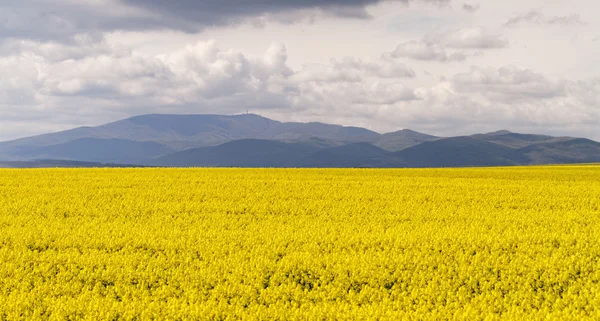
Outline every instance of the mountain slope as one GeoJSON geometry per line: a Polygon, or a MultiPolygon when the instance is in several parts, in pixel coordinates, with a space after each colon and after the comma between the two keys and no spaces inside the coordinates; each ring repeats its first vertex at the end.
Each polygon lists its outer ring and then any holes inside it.
{"type": "Polygon", "coordinates": [[[95,127],[83,127],[65,131],[20,139],[0,144],[0,149],[20,152],[36,148],[59,144],[70,141],[83,138],[112,138],[136,141],[147,141],[160,143],[174,149],[184,149],[199,146],[208,146],[220,144],[224,142],[256,135],[267,130],[271,126],[279,125],[279,122],[254,115],[239,115],[231,116],[209,115],[156,115],[152,114],[134,117],[95,127]]]}
{"type": "Polygon", "coordinates": [[[297,143],[286,143],[277,141],[248,139],[229,142],[218,146],[192,149],[172,154],[155,159],[149,164],[157,166],[194,167],[281,167],[286,166],[320,149],[321,148],[313,144],[297,143]]]}
{"type": "Polygon", "coordinates": [[[375,145],[383,149],[390,151],[399,151],[422,143],[436,140],[440,138],[440,137],[429,135],[406,129],[398,131],[384,134],[379,137],[375,143],[375,145]]]}
{"type": "Polygon", "coordinates": [[[600,162],[600,143],[587,139],[578,138],[562,141],[538,144],[528,146],[520,149],[514,152],[511,157],[516,161],[523,164],[559,164],[582,163],[591,163],[600,162]]]}
{"type": "Polygon", "coordinates": [[[502,130],[504,131],[492,132],[494,133],[480,134],[472,135],[471,137],[503,145],[514,148],[520,148],[536,144],[543,143],[557,142],[572,139],[568,137],[556,137],[544,135],[527,134],[513,133],[508,131],[502,130]]]}
{"type": "Polygon", "coordinates": [[[402,160],[410,167],[456,167],[479,166],[496,166],[515,165],[518,163],[506,156],[514,152],[514,149],[501,145],[484,141],[471,137],[453,137],[424,143],[393,154],[394,156],[402,160]]]}
{"type": "Polygon", "coordinates": [[[234,167],[379,167],[378,159],[391,153],[368,143],[355,143],[333,147],[325,147],[319,144],[309,143],[289,143],[267,140],[239,140],[212,147],[193,149],[168,155],[158,158],[149,164],[159,166],[196,167],[212,166],[217,167],[229,166],[234,167]]]}
{"type": "Polygon", "coordinates": [[[141,163],[160,156],[168,154],[173,152],[173,150],[157,143],[149,142],[138,142],[129,140],[117,139],[109,139],[83,138],[60,144],[39,148],[31,151],[25,152],[22,155],[30,159],[50,159],[73,160],[85,162],[114,163],[130,164],[141,163]]]}
{"type": "Polygon", "coordinates": [[[373,145],[368,143],[353,143],[346,145],[324,149],[311,154],[295,162],[294,165],[298,167],[378,167],[379,162],[378,159],[389,154],[389,152],[373,145]]]}

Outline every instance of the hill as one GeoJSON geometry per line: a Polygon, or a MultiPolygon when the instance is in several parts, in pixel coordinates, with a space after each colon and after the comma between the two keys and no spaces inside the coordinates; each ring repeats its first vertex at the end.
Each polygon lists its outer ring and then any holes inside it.
{"type": "Polygon", "coordinates": [[[379,159],[391,153],[369,143],[353,143],[351,144],[329,148],[317,151],[293,163],[294,167],[379,167],[379,159]]]}
{"type": "Polygon", "coordinates": [[[218,146],[192,149],[161,157],[148,163],[151,165],[160,166],[189,167],[198,167],[202,166],[209,167],[285,167],[321,148],[316,145],[304,143],[287,143],[276,141],[247,139],[249,140],[239,140],[223,144],[218,146]]]}
{"type": "Polygon", "coordinates": [[[561,141],[573,139],[569,137],[556,137],[544,135],[526,134],[514,133],[504,130],[492,133],[471,135],[471,137],[479,139],[514,148],[520,148],[540,143],[556,142],[561,141]]]}
{"type": "Polygon", "coordinates": [[[394,132],[383,134],[375,143],[375,145],[383,149],[390,151],[399,151],[422,143],[436,140],[441,138],[440,137],[429,135],[406,129],[394,132]]]}
{"type": "Polygon", "coordinates": [[[114,163],[139,164],[143,163],[151,159],[174,152],[173,150],[157,143],[151,142],[139,142],[121,139],[109,139],[83,138],[56,145],[53,145],[39,148],[24,152],[21,155],[31,159],[54,159],[73,160],[85,162],[114,163]]]}
{"type": "Polygon", "coordinates": [[[494,166],[517,165],[519,164],[506,156],[515,151],[509,147],[489,142],[471,137],[453,137],[430,142],[426,142],[399,152],[395,153],[396,157],[402,160],[410,167],[456,167],[479,166],[494,166]]]}
{"type": "Polygon", "coordinates": [[[587,139],[578,138],[568,140],[531,145],[515,151],[511,157],[520,163],[529,164],[563,164],[586,163],[593,163],[600,162],[600,143],[587,139]]]}
{"type": "Polygon", "coordinates": [[[391,153],[368,143],[354,143],[341,146],[331,147],[308,143],[289,143],[267,140],[239,140],[217,146],[187,150],[162,157],[148,163],[157,166],[192,167],[379,167],[379,158],[389,155],[391,153]]]}

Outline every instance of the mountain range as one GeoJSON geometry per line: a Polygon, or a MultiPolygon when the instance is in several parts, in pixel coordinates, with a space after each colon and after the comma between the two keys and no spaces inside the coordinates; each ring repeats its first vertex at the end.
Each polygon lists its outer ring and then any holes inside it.
{"type": "Polygon", "coordinates": [[[226,116],[222,115],[160,115],[155,114],[134,117],[96,127],[82,127],[60,132],[19,139],[0,143],[0,166],[29,167],[57,166],[74,167],[98,167],[103,164],[129,164],[149,166],[190,167],[202,166],[221,167],[449,167],[584,163],[600,162],[600,143],[588,139],[514,133],[505,131],[456,137],[438,137],[406,129],[390,133],[382,134],[363,128],[317,123],[280,122],[252,114],[226,116]]]}

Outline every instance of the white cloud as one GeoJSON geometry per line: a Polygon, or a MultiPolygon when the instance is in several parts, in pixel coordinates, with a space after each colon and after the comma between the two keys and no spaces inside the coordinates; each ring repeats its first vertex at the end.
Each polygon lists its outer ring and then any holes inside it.
{"type": "Polygon", "coordinates": [[[436,43],[424,41],[410,41],[399,45],[390,55],[392,58],[400,58],[404,57],[417,60],[428,61],[450,62],[455,61],[462,61],[466,59],[466,55],[461,52],[448,53],[444,47],[436,43]]]}
{"type": "Polygon", "coordinates": [[[0,106],[4,109],[20,110],[21,106],[36,104],[38,99],[37,92],[40,86],[40,69],[43,67],[41,62],[25,57],[0,57],[0,70],[2,70],[2,77],[0,77],[0,106]]]}
{"type": "Polygon", "coordinates": [[[412,78],[416,76],[414,70],[399,61],[387,57],[383,57],[375,61],[365,61],[355,58],[347,57],[339,61],[334,59],[328,64],[310,64],[304,65],[302,69],[296,72],[293,79],[298,82],[360,82],[371,77],[387,79],[393,79],[412,78]]]}
{"type": "Polygon", "coordinates": [[[425,38],[427,41],[442,44],[450,48],[461,49],[487,49],[504,48],[509,44],[500,34],[492,33],[481,27],[473,27],[447,31],[430,35],[425,38]]]}
{"type": "Polygon", "coordinates": [[[553,81],[542,75],[531,70],[512,66],[508,66],[497,69],[491,68],[471,67],[470,71],[466,73],[460,73],[451,78],[451,82],[458,92],[483,95],[494,101],[504,102],[508,103],[518,101],[540,101],[545,99],[549,99],[565,95],[565,83],[562,81],[553,81]]]}

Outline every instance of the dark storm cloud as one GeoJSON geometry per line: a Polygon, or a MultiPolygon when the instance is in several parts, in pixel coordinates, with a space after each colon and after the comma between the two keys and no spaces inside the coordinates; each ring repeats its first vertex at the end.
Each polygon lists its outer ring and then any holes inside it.
{"type": "Polygon", "coordinates": [[[278,0],[178,0],[119,0],[125,4],[133,7],[145,9],[162,17],[158,22],[162,27],[180,29],[199,29],[209,26],[233,24],[249,18],[266,15],[273,16],[279,14],[287,14],[282,20],[293,21],[304,16],[301,11],[316,10],[339,17],[356,18],[370,18],[366,10],[367,6],[385,2],[395,2],[399,3],[420,2],[439,4],[445,4],[451,0],[288,0],[284,1],[278,0]]]}
{"type": "Polygon", "coordinates": [[[27,39],[39,41],[53,41],[68,42],[73,40],[73,35],[82,34],[100,38],[103,32],[118,30],[141,30],[153,28],[156,24],[155,20],[140,14],[132,15],[128,12],[119,11],[118,2],[108,2],[109,5],[102,6],[63,0],[0,0],[0,44],[6,39],[27,39]]]}
{"type": "MultiPolygon", "coordinates": [[[[407,3],[411,0],[288,0],[284,1],[278,0],[186,0],[121,0],[123,3],[137,7],[145,8],[160,14],[169,14],[195,20],[200,23],[217,23],[231,18],[253,16],[268,13],[275,13],[306,9],[320,9],[344,16],[356,17],[356,11],[347,9],[357,9],[363,12],[366,6],[376,4],[383,2],[400,2],[407,3]]],[[[451,0],[415,0],[416,1],[443,4],[451,0]]]]}
{"type": "Polygon", "coordinates": [[[166,29],[197,32],[209,27],[241,23],[257,17],[276,20],[282,22],[292,22],[318,12],[346,18],[368,18],[367,6],[384,2],[427,2],[437,4],[447,3],[451,0],[275,0],[113,0],[82,2],[70,0],[0,0],[0,40],[5,39],[30,39],[42,41],[69,41],[76,34],[100,34],[107,32],[120,30],[131,31],[159,30],[166,29]]]}

